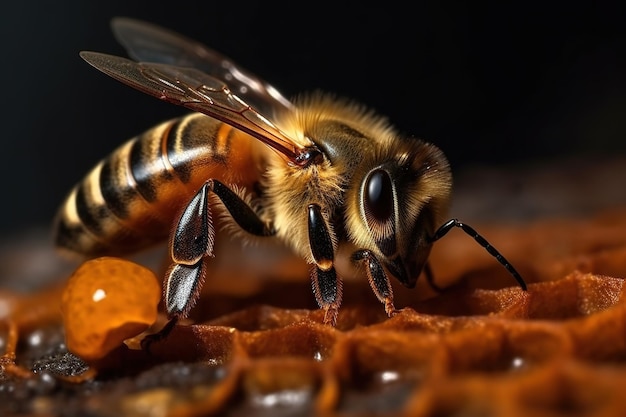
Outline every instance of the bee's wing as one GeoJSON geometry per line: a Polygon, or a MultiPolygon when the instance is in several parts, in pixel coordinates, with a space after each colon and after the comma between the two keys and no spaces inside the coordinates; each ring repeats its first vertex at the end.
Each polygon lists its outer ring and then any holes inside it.
{"type": "Polygon", "coordinates": [[[228,86],[221,81],[195,68],[173,66],[165,64],[136,62],[125,58],[100,53],[83,51],[79,55],[93,66],[108,75],[130,86],[155,97],[213,117],[247,133],[276,150],[293,163],[297,163],[304,149],[282,132],[270,121],[229,90],[228,86]]]}
{"type": "Polygon", "coordinates": [[[198,42],[161,27],[141,21],[127,18],[115,18],[112,22],[112,29],[117,39],[125,48],[132,59],[142,62],[152,62],[199,69],[205,73],[218,79],[226,81],[233,93],[237,95],[263,114],[270,116],[277,110],[292,109],[292,104],[278,90],[249,72],[244,70],[222,55],[198,42]]]}

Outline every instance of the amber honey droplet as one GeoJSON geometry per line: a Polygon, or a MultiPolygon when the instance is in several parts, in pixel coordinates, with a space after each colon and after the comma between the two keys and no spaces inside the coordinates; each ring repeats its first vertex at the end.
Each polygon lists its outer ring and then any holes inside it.
{"type": "Polygon", "coordinates": [[[109,257],[104,257],[84,262],[70,278],[63,293],[61,306],[66,335],[66,342],[68,350],[87,361],[94,361],[106,356],[109,352],[122,344],[124,340],[139,334],[156,321],[161,293],[160,285],[154,273],[146,268],[126,260],[109,257]]]}

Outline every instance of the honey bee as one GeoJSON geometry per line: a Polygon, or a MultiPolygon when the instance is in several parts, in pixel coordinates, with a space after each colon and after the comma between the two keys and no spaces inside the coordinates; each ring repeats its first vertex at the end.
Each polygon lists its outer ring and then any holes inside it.
{"type": "Polygon", "coordinates": [[[127,142],[98,164],[70,193],[58,214],[55,226],[57,246],[89,257],[117,254],[129,254],[168,237],[171,263],[164,282],[164,304],[171,322],[186,317],[196,301],[213,255],[216,213],[227,217],[227,223],[249,237],[273,237],[286,244],[310,265],[314,297],[324,313],[324,323],[335,325],[342,298],[342,281],[335,269],[341,246],[355,248],[348,253],[350,263],[362,267],[372,290],[390,317],[396,311],[389,274],[411,289],[423,270],[432,281],[427,262],[432,244],[456,226],[477,240],[510,272],[524,290],[527,286],[515,268],[473,228],[455,219],[444,221],[453,182],[448,161],[440,149],[431,143],[399,134],[385,118],[353,102],[318,92],[290,101],[269,84],[210,49],[183,36],[144,22],[119,17],[112,21],[113,32],[134,60],[93,52],[81,52],[81,57],[100,71],[143,92],[194,111],[189,115],[160,124],[127,142]]]}

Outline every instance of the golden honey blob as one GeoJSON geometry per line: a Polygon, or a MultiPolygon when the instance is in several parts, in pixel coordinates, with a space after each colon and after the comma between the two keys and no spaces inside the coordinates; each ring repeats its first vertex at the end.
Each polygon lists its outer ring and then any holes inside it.
{"type": "Polygon", "coordinates": [[[161,293],[160,285],[154,273],[146,268],[126,260],[110,257],[103,257],[84,262],[70,278],[63,293],[61,306],[68,350],[88,362],[101,359],[127,339],[137,335],[145,330],[156,321],[161,293]]]}

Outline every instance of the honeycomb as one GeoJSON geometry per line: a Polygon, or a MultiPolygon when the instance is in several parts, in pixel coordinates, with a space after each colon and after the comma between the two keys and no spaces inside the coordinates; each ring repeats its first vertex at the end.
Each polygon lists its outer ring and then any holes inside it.
{"type": "MultiPolygon", "coordinates": [[[[191,319],[176,325],[166,338],[140,350],[141,334],[120,344],[98,360],[87,361],[68,351],[59,308],[65,283],[50,285],[33,293],[7,289],[0,292],[0,345],[5,353],[0,360],[0,415],[59,416],[366,416],[501,416],[626,415],[626,402],[620,388],[626,384],[626,290],[622,279],[626,274],[626,209],[614,209],[590,217],[539,221],[514,225],[474,224],[516,267],[529,283],[528,291],[522,291],[504,269],[463,233],[453,233],[435,246],[431,262],[441,294],[422,284],[413,291],[394,286],[397,314],[389,319],[364,280],[347,280],[336,328],[322,324],[323,313],[316,308],[304,267],[295,261],[282,266],[296,273],[262,281],[229,275],[209,280],[191,319]]],[[[162,315],[149,333],[165,324],[162,315]]]]}

